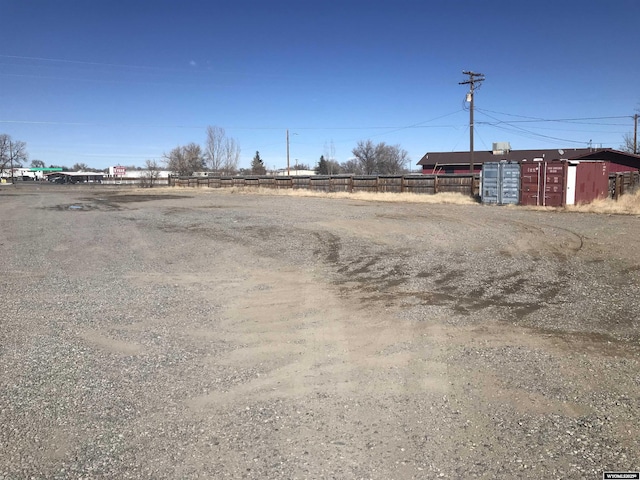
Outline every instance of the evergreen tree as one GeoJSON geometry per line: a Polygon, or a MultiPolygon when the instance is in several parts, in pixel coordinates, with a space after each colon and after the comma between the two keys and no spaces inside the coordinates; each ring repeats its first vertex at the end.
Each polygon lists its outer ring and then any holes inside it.
{"type": "Polygon", "coordinates": [[[260,157],[259,151],[256,151],[256,153],[252,161],[251,168],[252,174],[257,175],[265,175],[266,173],[266,169],[262,160],[260,157]]]}
{"type": "Polygon", "coordinates": [[[322,155],[315,169],[316,174],[321,175],[327,175],[328,173],[328,162],[325,160],[324,155],[322,155]]]}

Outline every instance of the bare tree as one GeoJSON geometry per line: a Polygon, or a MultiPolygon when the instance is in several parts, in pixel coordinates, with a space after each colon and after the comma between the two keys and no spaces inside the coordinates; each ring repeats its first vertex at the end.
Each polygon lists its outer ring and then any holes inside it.
{"type": "Polygon", "coordinates": [[[189,164],[193,166],[194,171],[201,171],[204,167],[204,160],[202,150],[199,144],[192,142],[183,147],[183,149],[186,157],[189,164]]]}
{"type": "Polygon", "coordinates": [[[143,187],[147,187],[151,188],[157,181],[159,177],[160,173],[160,164],[155,160],[146,159],[145,164],[145,172],[141,180],[141,184],[143,187]]]}
{"type": "Polygon", "coordinates": [[[408,152],[400,147],[399,145],[390,146],[382,142],[376,146],[376,155],[377,173],[384,175],[397,175],[405,172],[405,165],[408,160],[408,152]]]}
{"type": "Polygon", "coordinates": [[[35,159],[33,160],[32,160],[30,165],[32,169],[33,168],[45,168],[46,166],[44,161],[35,159]]]}
{"type": "Polygon", "coordinates": [[[340,164],[338,161],[334,160],[328,160],[327,163],[327,168],[329,175],[336,175],[342,173],[342,169],[340,164]]]}
{"type": "Polygon", "coordinates": [[[72,170],[77,171],[88,171],[89,169],[88,165],[84,163],[77,163],[73,165],[72,170]]]}
{"type": "Polygon", "coordinates": [[[237,142],[234,138],[225,138],[223,152],[223,169],[224,173],[228,175],[233,174],[237,171],[241,152],[240,148],[237,142]]]}
{"type": "Polygon", "coordinates": [[[20,167],[28,161],[28,155],[26,149],[26,143],[21,141],[13,141],[10,135],[4,134],[0,134],[0,174],[2,174],[5,170],[20,167]]]}
{"type": "Polygon", "coordinates": [[[360,175],[364,173],[361,164],[359,160],[355,158],[352,158],[340,164],[340,169],[343,173],[348,174],[360,175]]]}
{"type": "Polygon", "coordinates": [[[376,147],[370,139],[366,141],[359,141],[356,147],[352,151],[355,158],[358,161],[363,174],[368,175],[376,173],[377,166],[376,147]]]}
{"type": "Polygon", "coordinates": [[[340,173],[340,168],[339,164],[335,159],[335,148],[334,141],[331,139],[329,143],[325,142],[324,147],[324,158],[326,162],[326,173],[330,175],[340,173]]]}
{"type": "Polygon", "coordinates": [[[363,174],[368,175],[376,174],[385,175],[394,175],[403,173],[405,170],[405,165],[409,159],[407,151],[403,149],[398,145],[388,145],[383,142],[375,144],[370,140],[365,141],[367,142],[360,141],[352,151],[355,158],[358,163],[363,174]]]}
{"type": "Polygon", "coordinates": [[[620,147],[621,150],[625,152],[635,154],[637,151],[637,146],[635,141],[634,140],[634,135],[630,133],[626,133],[623,137],[623,143],[620,147]]]}
{"type": "Polygon", "coordinates": [[[231,174],[236,172],[238,167],[240,154],[240,148],[236,139],[227,136],[224,128],[216,126],[209,126],[207,129],[207,138],[204,150],[204,158],[207,168],[211,171],[219,173],[231,174]]]}
{"type": "Polygon", "coordinates": [[[225,135],[225,131],[223,128],[216,126],[207,126],[207,137],[204,152],[204,157],[207,168],[214,172],[218,172],[222,170],[223,166],[223,155],[225,135]]]}
{"type": "MultiPolygon", "coordinates": [[[[621,146],[620,145],[620,150],[628,153],[635,154],[640,153],[638,147],[636,136],[632,133],[625,133],[623,136],[623,142],[621,146]]],[[[640,105],[635,109],[635,113],[632,118],[637,128],[637,124],[640,112],[640,105]]]]}
{"type": "Polygon", "coordinates": [[[189,145],[175,147],[167,154],[163,154],[164,161],[168,169],[180,176],[190,176],[195,172],[204,169],[204,161],[201,147],[194,143],[190,143],[189,145]]]}

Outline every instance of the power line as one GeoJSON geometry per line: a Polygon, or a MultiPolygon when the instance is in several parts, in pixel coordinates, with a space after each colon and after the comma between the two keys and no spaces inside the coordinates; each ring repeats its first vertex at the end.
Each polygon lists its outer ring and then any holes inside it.
{"type": "MultiPolygon", "coordinates": [[[[496,123],[490,122],[483,122],[483,123],[508,132],[519,134],[528,138],[543,138],[547,140],[552,140],[560,142],[570,143],[582,145],[590,143],[586,141],[562,138],[554,136],[537,133],[519,126],[511,124],[517,122],[505,122],[500,120],[493,116],[486,113],[491,110],[479,110],[482,114],[496,121],[496,123]],[[508,126],[512,128],[507,128],[508,126]]],[[[590,119],[603,118],[630,118],[627,116],[620,116],[616,117],[590,117],[590,119]]],[[[596,133],[602,133],[601,131],[596,133]]]]}
{"type": "MultiPolygon", "coordinates": [[[[513,126],[515,128],[517,123],[554,123],[556,120],[549,120],[545,122],[536,122],[502,121],[486,113],[487,110],[476,109],[476,111],[489,118],[496,121],[481,121],[475,122],[479,125],[485,125],[497,127],[501,125],[513,126]]],[[[625,126],[628,124],[608,123],[569,122],[570,125],[582,125],[614,127],[625,126]]],[[[583,128],[578,129],[566,127],[562,127],[562,131],[599,133],[603,133],[603,129],[592,129],[590,130],[583,128]]],[[[551,127],[537,126],[534,128],[541,130],[552,130],[557,131],[560,127],[551,127]]],[[[625,132],[615,131],[608,131],[605,133],[611,133],[622,134],[625,132]]]]}
{"type": "MultiPolygon", "coordinates": [[[[148,80],[128,80],[104,78],[105,77],[97,78],[65,77],[35,74],[20,74],[1,72],[0,76],[23,78],[30,78],[44,80],[49,80],[69,82],[89,82],[119,85],[147,85],[168,86],[191,87],[197,87],[199,84],[193,81],[175,82],[148,80]]],[[[217,84],[208,84],[209,87],[231,87],[227,84],[219,83],[217,84]]]]}
{"type": "MultiPolygon", "coordinates": [[[[0,123],[11,124],[42,125],[85,126],[110,127],[145,128],[174,128],[197,129],[207,128],[207,125],[164,124],[136,124],[116,123],[94,122],[76,122],[27,120],[5,119],[0,119],[0,123]]],[[[290,128],[298,130],[317,131],[324,130],[328,130],[332,131],[341,130],[347,131],[352,130],[391,130],[388,132],[384,132],[383,134],[393,133],[407,129],[426,128],[444,128],[459,127],[459,125],[443,124],[445,125],[423,125],[426,123],[458,113],[458,111],[414,124],[401,126],[377,126],[373,125],[367,126],[327,126],[309,127],[295,126],[290,128]]],[[[285,130],[287,127],[273,126],[226,126],[222,128],[233,130],[285,130]]]]}
{"type": "Polygon", "coordinates": [[[129,68],[155,70],[179,70],[172,68],[143,65],[123,64],[89,61],[73,60],[54,58],[36,57],[13,55],[8,55],[0,54],[0,58],[41,61],[55,63],[62,63],[82,65],[93,66],[101,66],[121,68],[129,68]]]}
{"type": "Polygon", "coordinates": [[[537,133],[518,127],[508,128],[500,125],[496,125],[493,127],[509,132],[519,134],[527,138],[534,138],[532,139],[541,138],[561,142],[577,144],[582,145],[590,143],[582,140],[578,140],[566,139],[537,133]]]}
{"type": "Polygon", "coordinates": [[[611,126],[622,126],[627,124],[613,123],[594,123],[589,121],[596,120],[606,120],[634,118],[630,115],[620,116],[591,117],[575,118],[563,118],[555,119],[532,117],[510,114],[502,112],[497,112],[490,110],[477,108],[476,110],[481,113],[485,114],[491,118],[495,119],[499,123],[504,123],[508,124],[519,123],[569,123],[590,125],[611,126]],[[521,118],[526,120],[503,120],[490,116],[486,112],[494,113],[521,118]]]}
{"type": "Polygon", "coordinates": [[[502,129],[502,130],[514,132],[514,130],[518,132],[523,132],[529,135],[528,139],[532,136],[566,142],[579,144],[583,144],[588,142],[564,139],[557,137],[550,136],[536,133],[518,126],[507,124],[513,128],[509,129],[504,127],[500,121],[496,118],[484,112],[481,112],[488,117],[498,121],[500,123],[492,125],[496,128],[502,129]]]}

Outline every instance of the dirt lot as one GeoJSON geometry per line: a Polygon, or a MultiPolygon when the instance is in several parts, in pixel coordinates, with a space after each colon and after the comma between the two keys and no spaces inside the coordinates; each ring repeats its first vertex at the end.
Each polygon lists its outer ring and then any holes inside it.
{"type": "Polygon", "coordinates": [[[0,188],[2,227],[0,234],[0,478],[201,478],[312,479],[511,478],[597,479],[605,470],[640,471],[640,342],[640,217],[539,211],[476,205],[432,205],[188,190],[141,190],[36,185],[0,188]]]}

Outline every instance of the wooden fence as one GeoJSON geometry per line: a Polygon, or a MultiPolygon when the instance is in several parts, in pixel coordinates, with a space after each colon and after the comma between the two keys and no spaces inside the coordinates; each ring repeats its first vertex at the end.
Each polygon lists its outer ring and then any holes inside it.
{"type": "Polygon", "coordinates": [[[634,171],[635,172],[613,173],[609,174],[609,196],[616,200],[622,195],[626,193],[630,193],[640,185],[640,172],[634,171]]]}
{"type": "MultiPolygon", "coordinates": [[[[468,174],[452,174],[448,175],[415,175],[381,176],[340,175],[328,176],[319,175],[311,176],[197,176],[186,177],[170,176],[167,181],[169,186],[182,187],[225,188],[235,187],[246,188],[291,189],[302,189],[327,192],[382,192],[428,194],[434,194],[444,192],[454,192],[468,195],[479,196],[479,176],[468,174]]],[[[617,200],[621,195],[631,192],[640,186],[640,172],[613,173],[609,175],[609,191],[610,197],[617,200]]]]}
{"type": "Polygon", "coordinates": [[[198,187],[213,188],[238,187],[284,189],[304,189],[313,191],[334,192],[386,192],[401,193],[434,194],[444,192],[454,192],[466,195],[479,195],[479,175],[463,174],[449,175],[415,175],[381,176],[340,175],[330,176],[317,175],[313,176],[236,176],[232,177],[218,176],[196,177],[169,177],[168,182],[169,186],[184,187],[198,187]]]}

